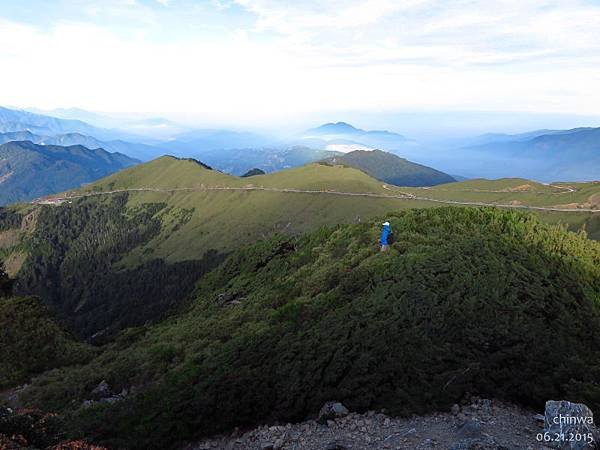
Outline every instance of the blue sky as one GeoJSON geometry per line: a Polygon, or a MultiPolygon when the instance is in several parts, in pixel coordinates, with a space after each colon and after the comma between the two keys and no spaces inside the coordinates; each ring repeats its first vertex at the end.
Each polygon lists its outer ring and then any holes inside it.
{"type": "Polygon", "coordinates": [[[371,114],[398,111],[520,111],[600,116],[600,2],[580,0],[305,0],[0,0],[0,104],[41,108],[78,107],[98,111],[143,112],[206,122],[259,124],[289,121],[313,115],[333,116],[346,110],[371,114]]]}

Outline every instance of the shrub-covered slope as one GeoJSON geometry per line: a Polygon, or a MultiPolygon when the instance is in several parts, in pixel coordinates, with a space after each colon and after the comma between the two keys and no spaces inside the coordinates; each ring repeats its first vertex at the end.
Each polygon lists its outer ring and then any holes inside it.
{"type": "Polygon", "coordinates": [[[420,413],[448,407],[467,392],[539,406],[549,398],[565,397],[600,408],[600,305],[600,244],[539,222],[535,217],[492,209],[442,208],[401,212],[388,216],[398,239],[388,254],[378,252],[379,222],[325,228],[297,240],[281,236],[237,252],[200,282],[190,311],[155,326],[127,332],[92,363],[82,367],[58,371],[39,378],[28,393],[30,404],[71,412],[74,426],[100,442],[139,448],[164,448],[173,444],[173,440],[271,420],[299,420],[314,412],[327,400],[338,399],[357,411],[382,407],[394,414],[420,413]],[[117,391],[134,386],[136,393],[120,403],[73,410],[102,379],[117,391]]]}
{"type": "Polygon", "coordinates": [[[30,376],[53,368],[71,364],[81,364],[90,359],[93,354],[92,349],[75,341],[55,323],[45,305],[37,298],[0,298],[0,388],[11,386],[27,380],[30,376]]]}
{"type": "Polygon", "coordinates": [[[35,213],[35,228],[23,237],[19,248],[24,248],[28,256],[19,272],[15,290],[19,295],[38,295],[53,309],[59,320],[75,333],[85,338],[110,336],[117,330],[157,319],[189,294],[200,276],[224,259],[215,250],[207,249],[193,259],[168,264],[162,259],[149,255],[145,263],[133,268],[120,268],[117,263],[133,249],[146,243],[164,230],[170,232],[186,223],[193,211],[170,207],[165,203],[147,203],[131,208],[127,207],[128,193],[122,193],[107,197],[83,199],[65,207],[43,207],[35,213]]]}

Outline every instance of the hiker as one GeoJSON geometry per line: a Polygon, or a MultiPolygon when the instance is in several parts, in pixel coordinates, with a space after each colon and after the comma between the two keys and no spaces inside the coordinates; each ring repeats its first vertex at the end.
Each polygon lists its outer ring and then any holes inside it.
{"type": "Polygon", "coordinates": [[[383,228],[381,237],[380,241],[381,245],[381,252],[385,252],[389,251],[391,243],[393,243],[393,232],[390,223],[387,221],[383,223],[383,228]]]}

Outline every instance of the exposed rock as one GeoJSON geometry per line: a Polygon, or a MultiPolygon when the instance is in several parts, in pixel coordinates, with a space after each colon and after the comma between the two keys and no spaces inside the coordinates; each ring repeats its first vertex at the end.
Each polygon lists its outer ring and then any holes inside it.
{"type": "Polygon", "coordinates": [[[449,450],[512,450],[507,447],[503,445],[498,444],[494,439],[487,437],[489,438],[470,438],[462,440],[450,446],[449,450]]]}
{"type": "MultiPolygon", "coordinates": [[[[231,433],[206,439],[195,444],[190,444],[185,450],[215,449],[228,450],[261,450],[261,445],[273,442],[273,450],[406,450],[540,450],[545,448],[535,436],[543,432],[543,424],[535,420],[533,412],[501,403],[474,397],[462,404],[460,415],[464,418],[461,428],[457,426],[458,418],[451,412],[406,418],[388,416],[379,412],[370,411],[363,414],[353,413],[344,414],[346,409],[338,407],[332,409],[343,415],[329,419],[329,427],[312,420],[296,424],[264,425],[232,437],[231,433]]],[[[332,401],[323,412],[331,412],[332,401]]]]}
{"type": "Polygon", "coordinates": [[[122,400],[128,396],[129,392],[127,389],[123,388],[119,394],[113,394],[107,382],[104,379],[97,387],[93,389],[91,393],[92,399],[83,401],[81,406],[85,408],[92,406],[96,403],[108,403],[110,404],[118,402],[122,400]]]}
{"type": "Polygon", "coordinates": [[[333,401],[331,402],[327,402],[321,409],[318,416],[318,422],[324,425],[328,421],[336,418],[348,416],[349,412],[348,410],[342,403],[333,401]]]}
{"type": "Polygon", "coordinates": [[[462,426],[459,426],[456,433],[457,437],[462,438],[478,438],[482,436],[481,425],[479,422],[472,419],[467,419],[462,426]]]}
{"type": "Polygon", "coordinates": [[[111,396],[111,392],[110,388],[108,384],[105,380],[103,380],[92,390],[91,394],[96,397],[98,398],[102,398],[111,396]]]}
{"type": "Polygon", "coordinates": [[[460,412],[460,406],[458,404],[454,404],[451,409],[451,411],[452,415],[457,416],[460,412]]]}
{"type": "Polygon", "coordinates": [[[596,448],[595,443],[600,442],[600,436],[594,422],[593,412],[584,404],[574,403],[567,401],[555,401],[551,400],[546,402],[545,411],[544,433],[545,440],[544,444],[549,447],[562,450],[584,450],[596,448]]]}

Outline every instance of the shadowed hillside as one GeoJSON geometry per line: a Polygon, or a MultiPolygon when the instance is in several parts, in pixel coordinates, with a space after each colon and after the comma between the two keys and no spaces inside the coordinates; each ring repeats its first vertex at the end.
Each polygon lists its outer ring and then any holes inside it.
{"type": "Polygon", "coordinates": [[[60,366],[84,363],[92,357],[94,352],[91,348],[77,342],[63,330],[57,326],[48,310],[38,298],[0,298],[0,389],[13,386],[26,381],[33,375],[60,366]]]}
{"type": "Polygon", "coordinates": [[[80,145],[65,147],[50,145],[37,145],[27,141],[18,141],[0,145],[0,205],[29,200],[46,195],[64,191],[102,178],[124,168],[137,164],[137,161],[118,153],[109,153],[102,149],[91,150],[80,145]]]}
{"type": "Polygon", "coordinates": [[[342,155],[330,158],[324,161],[330,164],[340,164],[359,169],[372,176],[387,183],[393,184],[399,186],[432,186],[457,181],[449,175],[426,166],[414,163],[387,152],[378,150],[366,151],[358,150],[342,155]]]}

